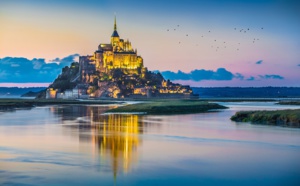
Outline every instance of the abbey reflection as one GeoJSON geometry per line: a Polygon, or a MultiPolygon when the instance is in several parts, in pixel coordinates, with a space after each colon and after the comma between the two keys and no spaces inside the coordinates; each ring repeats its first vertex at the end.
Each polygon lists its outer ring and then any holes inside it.
{"type": "Polygon", "coordinates": [[[103,125],[96,125],[94,129],[95,135],[93,135],[93,141],[99,150],[101,156],[105,158],[108,154],[112,161],[112,168],[115,176],[121,167],[124,172],[128,172],[129,168],[130,168],[131,164],[137,160],[137,148],[141,142],[140,143],[139,135],[142,131],[140,129],[142,122],[139,126],[139,116],[135,115],[107,115],[109,116],[102,119],[103,125]]]}
{"type": "Polygon", "coordinates": [[[99,154],[101,158],[110,160],[114,176],[116,176],[119,171],[128,172],[132,166],[133,163],[137,161],[137,155],[138,157],[137,149],[141,142],[139,136],[143,131],[143,127],[144,123],[140,120],[142,116],[134,115],[101,115],[107,108],[100,107],[80,106],[68,106],[64,107],[52,107],[51,111],[57,114],[61,117],[63,124],[75,123],[75,125],[65,125],[69,128],[72,127],[72,129],[77,128],[78,130],[77,136],[81,142],[91,142],[95,146],[94,152],[99,154]],[[90,135],[86,135],[88,130],[90,131],[90,135]]]}

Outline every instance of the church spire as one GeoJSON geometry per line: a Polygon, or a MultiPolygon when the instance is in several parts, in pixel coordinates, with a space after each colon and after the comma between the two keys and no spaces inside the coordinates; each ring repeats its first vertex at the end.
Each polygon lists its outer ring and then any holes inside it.
{"type": "Polygon", "coordinates": [[[117,31],[116,14],[115,16],[114,19],[114,30],[111,36],[111,43],[113,46],[117,46],[119,44],[117,44],[119,41],[120,40],[119,35],[117,31]]]}
{"type": "Polygon", "coordinates": [[[117,28],[116,19],[116,15],[115,14],[114,23],[114,29],[116,32],[117,28]]]}

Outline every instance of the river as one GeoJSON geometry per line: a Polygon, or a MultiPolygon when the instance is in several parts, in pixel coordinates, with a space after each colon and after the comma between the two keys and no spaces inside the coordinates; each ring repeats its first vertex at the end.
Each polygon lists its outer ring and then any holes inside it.
{"type": "Polygon", "coordinates": [[[300,185],[300,129],[258,125],[232,122],[229,118],[237,111],[244,110],[268,110],[292,108],[300,108],[300,106],[290,106],[276,105],[272,102],[230,102],[222,103],[230,109],[206,113],[178,115],[135,115],[123,114],[107,115],[102,113],[109,108],[117,106],[99,105],[63,105],[45,106],[0,113],[0,185],[19,185],[23,186],[44,185],[140,185],[281,185],[300,185]]]}

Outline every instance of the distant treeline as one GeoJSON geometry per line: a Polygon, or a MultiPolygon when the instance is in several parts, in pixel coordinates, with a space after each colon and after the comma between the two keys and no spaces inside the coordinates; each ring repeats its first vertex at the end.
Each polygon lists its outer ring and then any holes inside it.
{"type": "Polygon", "coordinates": [[[192,88],[195,94],[199,94],[200,97],[221,97],[242,98],[283,98],[300,97],[300,87],[244,87],[246,88],[238,87],[222,87],[202,88],[194,87],[192,88]]]}
{"type": "Polygon", "coordinates": [[[38,92],[42,90],[46,89],[46,87],[28,87],[24,88],[14,87],[0,87],[0,96],[20,96],[30,91],[34,92],[38,92]]]}

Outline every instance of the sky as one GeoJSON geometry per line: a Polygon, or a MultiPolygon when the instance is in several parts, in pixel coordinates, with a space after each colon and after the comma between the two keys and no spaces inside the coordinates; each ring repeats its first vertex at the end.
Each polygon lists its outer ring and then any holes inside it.
{"type": "Polygon", "coordinates": [[[117,18],[118,32],[121,38],[130,40],[133,46],[144,59],[144,64],[149,70],[161,72],[165,78],[182,84],[200,87],[214,87],[235,86],[248,87],[277,86],[300,86],[300,2],[289,0],[183,0],[147,0],[143,1],[135,0],[86,0],[82,1],[62,0],[41,1],[37,0],[0,0],[0,86],[33,85],[46,85],[52,82],[61,71],[62,67],[78,60],[78,55],[92,55],[100,43],[109,43],[113,28],[114,14],[117,18]]]}

